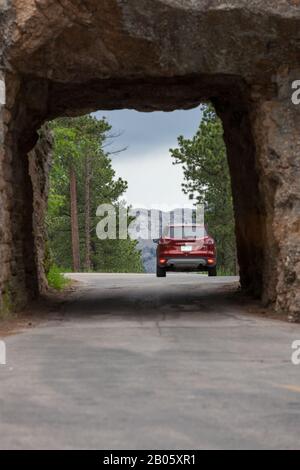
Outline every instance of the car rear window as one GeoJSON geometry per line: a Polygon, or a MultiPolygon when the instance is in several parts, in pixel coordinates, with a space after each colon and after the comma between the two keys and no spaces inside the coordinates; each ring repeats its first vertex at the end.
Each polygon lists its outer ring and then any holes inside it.
{"type": "Polygon", "coordinates": [[[207,234],[206,228],[203,226],[169,226],[165,228],[164,236],[165,238],[180,239],[187,239],[196,238],[196,239],[205,237],[207,234]]]}

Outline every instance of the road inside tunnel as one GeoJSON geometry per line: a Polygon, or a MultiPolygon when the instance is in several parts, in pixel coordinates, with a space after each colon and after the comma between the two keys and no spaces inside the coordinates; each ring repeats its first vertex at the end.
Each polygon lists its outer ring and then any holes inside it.
{"type": "Polygon", "coordinates": [[[7,365],[0,368],[0,429],[1,435],[0,448],[47,449],[170,449],[217,448],[228,449],[299,448],[299,401],[300,385],[296,367],[291,363],[292,342],[300,336],[300,326],[249,314],[249,306],[236,299],[238,278],[211,278],[195,274],[171,274],[163,280],[144,274],[71,274],[75,282],[73,292],[66,296],[62,305],[37,327],[25,330],[6,339],[7,351],[7,365]]]}

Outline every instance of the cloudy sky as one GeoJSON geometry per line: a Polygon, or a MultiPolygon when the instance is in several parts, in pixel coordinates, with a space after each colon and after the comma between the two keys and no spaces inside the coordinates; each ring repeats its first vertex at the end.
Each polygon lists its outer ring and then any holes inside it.
{"type": "Polygon", "coordinates": [[[188,111],[177,111],[170,113],[157,112],[153,113],[141,113],[129,110],[115,111],[100,111],[96,114],[98,118],[105,116],[113,127],[113,133],[123,133],[108,150],[115,150],[126,147],[126,151],[113,156],[113,166],[119,176],[127,180],[129,187],[125,197],[127,201],[135,207],[152,207],[165,208],[183,207],[191,201],[182,193],[181,186],[183,179],[183,173],[180,165],[173,166],[169,150],[177,146],[177,136],[193,137],[198,127],[201,117],[200,108],[188,111]]]}

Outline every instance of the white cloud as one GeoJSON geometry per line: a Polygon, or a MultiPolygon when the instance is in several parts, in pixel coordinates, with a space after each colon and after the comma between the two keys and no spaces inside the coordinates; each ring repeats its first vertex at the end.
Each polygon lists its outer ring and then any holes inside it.
{"type": "Polygon", "coordinates": [[[113,166],[119,176],[128,181],[129,187],[125,197],[127,201],[135,207],[183,207],[192,205],[187,196],[183,194],[181,186],[183,181],[183,171],[180,165],[173,166],[169,150],[177,146],[177,139],[180,134],[188,138],[193,136],[198,128],[201,117],[200,108],[187,111],[178,111],[170,113],[157,112],[151,113],[140,113],[128,110],[96,113],[98,118],[105,116],[113,127],[113,132],[123,131],[122,135],[116,140],[110,151],[128,146],[127,151],[112,157],[113,166]]]}
{"type": "Polygon", "coordinates": [[[128,202],[136,207],[140,207],[144,205],[147,207],[153,206],[172,205],[179,207],[189,202],[188,197],[184,195],[181,189],[181,185],[183,181],[183,174],[182,167],[178,165],[172,165],[172,159],[168,152],[168,148],[155,149],[155,155],[148,152],[143,155],[138,159],[119,159],[114,161],[114,168],[118,175],[128,181],[128,190],[125,197],[128,202]]]}

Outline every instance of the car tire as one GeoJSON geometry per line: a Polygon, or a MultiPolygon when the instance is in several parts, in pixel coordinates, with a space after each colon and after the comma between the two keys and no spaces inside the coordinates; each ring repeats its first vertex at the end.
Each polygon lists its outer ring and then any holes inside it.
{"type": "Polygon", "coordinates": [[[161,266],[157,266],[157,277],[160,278],[166,277],[166,271],[165,269],[160,267],[161,266]]]}
{"type": "Polygon", "coordinates": [[[208,276],[211,277],[216,277],[217,275],[217,267],[210,267],[212,268],[208,268],[208,276]]]}

